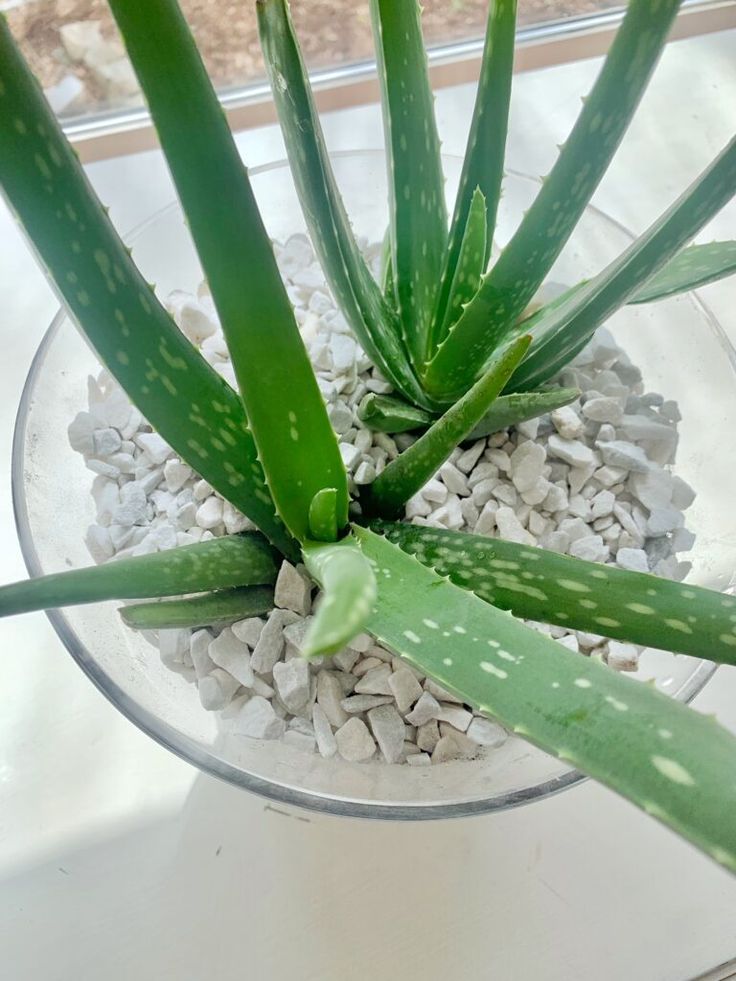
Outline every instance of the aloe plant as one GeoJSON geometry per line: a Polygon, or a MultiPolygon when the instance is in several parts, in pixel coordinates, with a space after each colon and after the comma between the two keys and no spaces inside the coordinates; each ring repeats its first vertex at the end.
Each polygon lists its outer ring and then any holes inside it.
{"type": "MultiPolygon", "coordinates": [[[[488,268],[501,189],[511,81],[516,3],[512,0],[491,0],[479,85],[463,168],[449,228],[443,221],[445,203],[438,191],[441,163],[416,0],[371,0],[386,136],[391,223],[387,237],[383,305],[360,257],[335,183],[286,0],[258,0],[259,26],[274,97],[307,222],[333,292],[355,334],[401,395],[390,406],[368,399],[363,410],[364,421],[390,433],[425,428],[468,391],[485,372],[496,351],[519,332],[534,332],[525,320],[527,307],[572,233],[626,131],[658,59],[680,0],[632,0],[599,76],[558,159],[516,232],[488,268]],[[388,334],[401,351],[393,356],[385,343],[388,334]],[[409,370],[412,385],[394,382],[409,370]]],[[[549,411],[553,395],[539,387],[569,361],[596,328],[625,302],[650,302],[734,272],[734,243],[726,242],[680,251],[733,192],[735,149],[732,144],[706,186],[714,193],[706,198],[699,182],[631,249],[578,294],[578,304],[551,304],[534,316],[546,343],[534,343],[528,355],[536,367],[523,362],[506,386],[506,395],[526,391],[529,401],[509,404],[487,423],[500,427],[528,418],[536,407],[531,393],[539,394],[538,412],[549,411]],[[548,317],[555,311],[555,341],[549,341],[548,317]],[[592,294],[605,285],[605,302],[592,294]],[[648,252],[643,245],[653,235],[655,248],[648,252]],[[645,249],[636,262],[628,255],[645,249]]],[[[570,393],[559,392],[560,405],[566,404],[570,393]]]]}
{"type": "Polygon", "coordinates": [[[189,31],[175,0],[110,0],[151,111],[227,338],[240,393],[225,384],[178,331],[117,236],[1,19],[0,24],[0,183],[73,318],[127,394],[180,455],[261,531],[0,587],[0,615],[112,599],[147,600],[122,607],[123,622],[138,630],[227,623],[271,609],[279,559],[299,556],[323,594],[302,649],[305,656],[330,655],[363,628],[468,703],[498,718],[517,733],[599,779],[696,844],[724,866],[736,871],[736,837],[730,815],[736,800],[736,740],[712,721],[541,636],[516,617],[567,625],[733,664],[736,660],[736,598],[506,543],[387,522],[463,440],[568,403],[578,392],[542,386],[618,305],[655,299],[723,275],[734,268],[734,244],[682,248],[734,190],[736,152],[731,145],[664,217],[608,269],[527,317],[524,311],[603,173],[651,72],[677,4],[633,1],[598,83],[553,173],[507,249],[488,270],[500,191],[513,46],[514,2],[491,3],[482,75],[460,190],[449,225],[418,10],[413,0],[372,0],[392,170],[391,224],[381,285],[373,279],[355,241],[333,176],[285,0],[257,0],[262,35],[294,170],[314,239],[332,288],[365,350],[394,386],[394,394],[367,398],[362,414],[380,430],[421,429],[425,433],[387,469],[355,506],[351,525],[346,473],[247,177],[189,31]]]}

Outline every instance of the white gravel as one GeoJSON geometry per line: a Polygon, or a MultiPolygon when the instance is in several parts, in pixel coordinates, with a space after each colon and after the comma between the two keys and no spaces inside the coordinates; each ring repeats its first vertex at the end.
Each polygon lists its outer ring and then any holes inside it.
{"type": "MultiPolygon", "coordinates": [[[[639,372],[604,329],[560,376],[561,384],[578,386],[583,394],[575,404],[459,448],[406,507],[407,519],[416,524],[470,531],[681,580],[690,568],[677,554],[691,549],[695,537],[684,528],[684,513],[695,497],[692,489],[669,469],[677,450],[677,404],[643,390],[639,372]]],[[[303,568],[284,562],[276,582],[275,608],[268,617],[247,618],[222,630],[161,630],[157,639],[162,662],[197,686],[204,709],[224,713],[231,731],[252,739],[282,739],[309,752],[359,763],[373,758],[419,766],[488,754],[507,740],[503,727],[475,713],[362,633],[334,658],[305,662],[299,656],[314,597],[303,568]]],[[[95,476],[90,487],[98,516],[85,538],[94,562],[145,554],[253,528],[252,524],[192,471],[149,426],[106,371],[89,380],[89,411],[79,413],[69,426],[69,441],[95,476]]],[[[415,437],[369,432],[357,417],[358,406],[368,392],[386,393],[392,390],[354,341],[342,315],[336,310],[306,237],[294,235],[277,253],[349,476],[351,492],[372,481],[415,437]]],[[[168,306],[181,329],[223,377],[234,385],[232,369],[210,296],[201,288],[199,297],[174,292],[168,306]]],[[[531,624],[583,656],[599,655],[617,670],[636,671],[640,649],[595,635],[531,624]]],[[[376,263],[378,247],[366,249],[376,263]]]]}

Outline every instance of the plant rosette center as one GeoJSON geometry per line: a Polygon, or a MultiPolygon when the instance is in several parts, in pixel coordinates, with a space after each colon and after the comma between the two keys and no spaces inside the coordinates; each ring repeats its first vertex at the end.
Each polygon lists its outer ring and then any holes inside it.
{"type": "MultiPolygon", "coordinates": [[[[414,525],[473,533],[631,570],[682,580],[690,565],[680,557],[691,548],[695,537],[686,529],[684,512],[694,497],[688,486],[670,472],[677,443],[678,412],[675,403],[644,391],[639,371],[602,329],[558,380],[581,390],[580,400],[540,417],[462,444],[406,506],[404,520],[414,525]]],[[[500,725],[415,669],[363,632],[332,657],[306,660],[300,656],[318,596],[304,568],[284,561],[272,593],[266,588],[246,616],[236,602],[202,610],[203,623],[191,625],[191,606],[170,603],[171,623],[152,635],[164,664],[197,686],[203,710],[217,713],[221,729],[244,737],[283,740],[306,752],[356,763],[371,761],[419,766],[482,758],[502,746],[510,736],[500,725]]],[[[252,529],[253,524],[218,494],[156,434],[105,371],[90,386],[90,405],[69,424],[70,441],[96,475],[92,488],[98,517],[85,536],[92,557],[98,563],[162,551],[252,529]]],[[[360,348],[333,302],[308,239],[297,234],[275,248],[348,475],[353,499],[418,437],[413,431],[393,435],[368,429],[358,414],[366,395],[391,396],[392,390],[360,348]]],[[[211,299],[203,287],[197,295],[176,291],[167,304],[180,329],[231,386],[237,383],[211,299]]],[[[603,637],[614,626],[604,610],[590,609],[590,631],[531,623],[582,657],[601,657],[613,670],[636,672],[641,647],[603,637]]],[[[535,591],[532,574],[497,559],[499,582],[511,589],[535,591]]],[[[145,627],[150,604],[126,606],[123,618],[133,626],[145,627]]],[[[380,245],[371,244],[365,254],[377,273],[380,245]]],[[[448,659],[454,650],[451,637],[447,639],[448,659]]]]}

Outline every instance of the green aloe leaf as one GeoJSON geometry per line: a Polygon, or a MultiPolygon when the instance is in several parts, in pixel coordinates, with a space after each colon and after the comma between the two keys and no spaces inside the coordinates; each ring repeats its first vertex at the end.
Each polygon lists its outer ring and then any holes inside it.
{"type": "Polygon", "coordinates": [[[293,542],[277,517],[240,400],[235,392],[206,363],[177,328],[135,266],[94,193],[75,154],[64,137],[38,85],[15,46],[4,19],[0,18],[0,182],[9,202],[29,236],[68,309],[106,366],[162,437],[228,500],[250,517],[281,550],[294,555],[293,542]]]}
{"type": "Polygon", "coordinates": [[[620,256],[600,273],[581,288],[568,291],[560,304],[527,327],[534,340],[531,353],[512,378],[510,388],[520,390],[536,388],[554,375],[587,344],[598,326],[629,299],[639,286],[645,283],[667,263],[736,193],[736,139],[734,139],[678,200],[639,238],[620,256]]]}
{"type": "Polygon", "coordinates": [[[238,586],[260,585],[274,583],[277,573],[277,554],[259,534],[246,534],[227,537],[143,556],[112,561],[103,565],[57,573],[0,587],[0,617],[40,610],[85,604],[114,599],[142,599],[186,594],[238,586]]]}
{"type": "Polygon", "coordinates": [[[373,527],[425,565],[488,602],[519,617],[608,636],[623,641],[729,664],[736,664],[736,599],[717,592],[641,573],[631,572],[497,539],[409,525],[377,522],[373,527]]]}
{"type": "Polygon", "coordinates": [[[364,557],[354,538],[351,536],[337,543],[324,545],[310,543],[304,546],[303,555],[306,568],[322,588],[323,594],[304,642],[303,655],[307,657],[336,653],[362,630],[370,613],[376,598],[376,581],[371,565],[364,557]]]}
{"type": "Polygon", "coordinates": [[[432,335],[433,347],[444,338],[447,329],[455,321],[445,315],[476,187],[480,189],[486,200],[486,229],[483,271],[490,256],[502,183],[513,67],[516,14],[516,0],[491,0],[478,90],[450,232],[449,243],[432,335]]]}
{"type": "Polygon", "coordinates": [[[581,391],[575,388],[553,387],[549,389],[500,396],[494,401],[480,422],[469,435],[467,439],[476,439],[548,413],[570,404],[580,397],[581,391]]]}
{"type": "Polygon", "coordinates": [[[465,306],[472,300],[480,285],[486,262],[486,200],[480,188],[476,188],[468,214],[465,232],[455,266],[455,270],[446,307],[445,319],[441,332],[442,337],[448,328],[459,319],[465,306]]]}
{"type": "MultiPolygon", "coordinates": [[[[581,396],[580,390],[575,388],[549,388],[551,389],[500,396],[493,402],[481,420],[466,439],[476,439],[547,413],[571,403],[581,396]]],[[[436,417],[395,397],[371,393],[362,400],[359,410],[359,417],[372,430],[392,434],[427,428],[434,422],[436,417]]]]}
{"type": "Polygon", "coordinates": [[[358,414],[361,420],[372,430],[388,433],[399,433],[429,426],[436,417],[424,410],[393,396],[368,393],[360,403],[358,414]]]}
{"type": "Polygon", "coordinates": [[[407,500],[419,491],[451,454],[453,449],[478,425],[493,401],[499,394],[528,349],[530,338],[525,336],[514,341],[499,355],[485,375],[414,443],[396,459],[390,462],[376,479],[364,492],[361,501],[368,513],[385,517],[398,517],[407,500]]]}
{"type": "Polygon", "coordinates": [[[309,521],[310,537],[321,542],[334,542],[337,538],[338,531],[337,506],[338,497],[337,492],[334,488],[325,488],[317,493],[310,504],[309,515],[309,521]]]}
{"type": "Polygon", "coordinates": [[[374,280],[357,246],[331,167],[324,138],[286,0],[257,0],[258,25],[264,56],[296,186],[313,243],[336,299],[365,351],[395,388],[411,400],[424,404],[427,400],[417,382],[404,347],[398,317],[374,280]]]}
{"type": "Polygon", "coordinates": [[[480,289],[440,348],[426,372],[425,385],[434,398],[455,398],[472,384],[490,354],[526,306],[565,245],[606,170],[624,134],[650,78],[681,0],[630,0],[625,17],[594,86],[552,170],[510,242],[483,281],[480,289]]]}
{"type": "Polygon", "coordinates": [[[313,496],[324,487],[336,488],[338,526],[346,524],[348,503],[347,478],[332,428],[244,166],[216,95],[176,0],[148,0],[144,3],[110,0],[110,4],[151,111],[223,328],[250,426],[278,513],[294,536],[302,541],[309,536],[308,515],[313,496]]]}
{"type": "Polygon", "coordinates": [[[392,263],[394,288],[406,346],[416,365],[423,364],[426,354],[428,336],[447,239],[447,219],[440,148],[420,19],[420,8],[416,0],[371,0],[370,4],[382,97],[390,195],[392,263]]]}
{"type": "Polygon", "coordinates": [[[672,259],[628,300],[629,304],[650,302],[714,282],[736,272],[736,241],[723,241],[691,246],[683,250],[672,259]]]}
{"type": "Polygon", "coordinates": [[[127,627],[140,630],[151,630],[226,625],[245,618],[266,614],[274,607],[274,592],[272,588],[263,586],[252,586],[215,591],[198,596],[125,606],[118,611],[127,627]]]}
{"type": "Polygon", "coordinates": [[[381,286],[382,293],[393,309],[396,305],[395,286],[393,276],[392,257],[391,234],[391,229],[388,228],[382,241],[380,261],[380,274],[379,279],[381,286]]]}
{"type": "Polygon", "coordinates": [[[607,785],[689,840],[729,870],[736,871],[736,824],[732,818],[736,804],[736,738],[714,721],[644,685],[616,673],[594,660],[578,656],[420,564],[416,559],[367,529],[356,528],[354,532],[366,557],[372,562],[378,583],[378,598],[367,628],[380,641],[463,700],[495,718],[522,737],[607,785]]]}

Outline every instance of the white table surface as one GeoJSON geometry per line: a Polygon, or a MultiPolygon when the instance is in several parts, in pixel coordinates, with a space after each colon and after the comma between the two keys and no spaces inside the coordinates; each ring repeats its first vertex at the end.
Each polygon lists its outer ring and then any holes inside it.
{"type": "MultiPolygon", "coordinates": [[[[550,800],[500,815],[420,825],[379,824],[272,810],[265,801],[199,774],[136,730],[85,680],[41,614],[0,622],[0,974],[9,981],[201,981],[373,978],[533,981],[684,981],[736,956],[736,880],[612,793],[589,783],[550,800]]],[[[670,45],[626,142],[596,197],[598,206],[634,230],[642,230],[712,158],[732,135],[736,114],[736,31],[670,45]]],[[[24,576],[11,510],[9,458],[13,418],[30,360],[57,304],[5,209],[0,209],[0,325],[4,347],[0,368],[0,580],[24,576]]],[[[531,173],[545,173],[599,64],[591,61],[516,77],[509,145],[509,165],[531,173]]],[[[174,196],[158,152],[91,165],[90,176],[123,232],[174,196]]],[[[332,149],[380,146],[380,124],[375,106],[331,115],[325,122],[332,149]]],[[[462,152],[472,101],[469,87],[441,91],[437,108],[446,150],[462,152]]],[[[722,669],[696,704],[736,730],[736,669],[722,669]]],[[[240,141],[251,166],[284,156],[275,126],[242,134],[240,141]]],[[[736,343],[733,280],[706,288],[704,295],[736,343]]],[[[708,228],[702,239],[736,235],[736,205],[732,204],[708,228]]]]}

